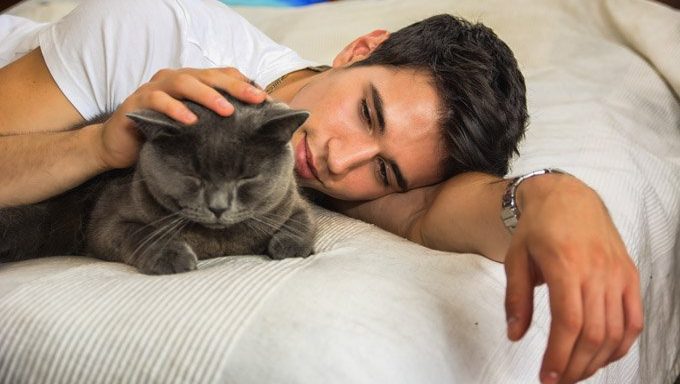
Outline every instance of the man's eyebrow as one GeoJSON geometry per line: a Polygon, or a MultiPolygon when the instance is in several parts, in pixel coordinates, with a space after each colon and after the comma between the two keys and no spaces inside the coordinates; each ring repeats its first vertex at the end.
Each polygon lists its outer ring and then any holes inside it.
{"type": "MultiPolygon", "coordinates": [[[[378,129],[381,135],[384,135],[385,131],[385,123],[382,98],[378,90],[372,82],[370,82],[370,90],[377,122],[378,124],[378,129]]],[[[394,173],[395,178],[400,189],[403,193],[408,190],[408,183],[404,177],[399,167],[395,161],[390,159],[386,159],[394,173]]]]}
{"type": "Polygon", "coordinates": [[[376,119],[378,124],[379,132],[384,135],[385,127],[385,123],[383,109],[383,101],[381,95],[375,86],[371,81],[370,85],[370,89],[373,101],[375,113],[376,113],[376,119]]]}

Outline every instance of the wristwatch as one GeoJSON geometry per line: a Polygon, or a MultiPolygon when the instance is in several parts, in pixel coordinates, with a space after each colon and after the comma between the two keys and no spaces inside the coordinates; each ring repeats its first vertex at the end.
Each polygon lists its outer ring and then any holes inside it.
{"type": "Polygon", "coordinates": [[[502,199],[501,218],[505,226],[512,235],[518,223],[521,213],[516,201],[516,190],[523,181],[536,176],[552,173],[561,174],[569,174],[566,172],[556,168],[547,168],[535,171],[513,178],[508,184],[502,199]]]}

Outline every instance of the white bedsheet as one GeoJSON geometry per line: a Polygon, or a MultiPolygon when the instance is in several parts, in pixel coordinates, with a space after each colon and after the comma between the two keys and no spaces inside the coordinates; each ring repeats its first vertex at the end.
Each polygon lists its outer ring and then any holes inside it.
{"type": "MultiPolygon", "coordinates": [[[[223,258],[203,262],[198,272],[168,277],[147,277],[124,265],[83,258],[55,258],[0,265],[0,382],[92,383],[97,382],[154,383],[519,383],[536,382],[550,322],[545,289],[537,289],[536,310],[531,330],[519,344],[506,341],[503,302],[505,281],[501,266],[480,257],[432,251],[386,233],[376,227],[319,209],[320,225],[314,257],[273,262],[257,256],[223,258]]],[[[600,193],[640,270],[645,306],[646,328],[629,355],[595,375],[589,383],[670,383],[680,372],[680,229],[680,12],[645,0],[551,1],[387,1],[344,1],[298,9],[240,9],[244,15],[275,39],[298,50],[305,57],[324,63],[356,35],[378,28],[394,29],[435,13],[448,12],[489,24],[514,49],[527,79],[531,124],[513,174],[548,166],[558,166],[580,177],[600,193]]],[[[35,2],[12,11],[24,15],[42,8],[35,2]]],[[[68,9],[68,2],[60,1],[59,12],[68,9]]]]}

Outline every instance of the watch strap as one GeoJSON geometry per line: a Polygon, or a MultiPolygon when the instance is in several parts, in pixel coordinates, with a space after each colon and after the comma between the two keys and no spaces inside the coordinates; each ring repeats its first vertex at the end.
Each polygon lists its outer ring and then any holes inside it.
{"type": "Polygon", "coordinates": [[[520,184],[527,179],[537,176],[551,173],[564,174],[569,174],[566,172],[556,168],[545,168],[528,173],[511,179],[507,186],[501,201],[501,218],[505,226],[510,233],[514,233],[516,227],[518,223],[521,213],[516,200],[516,192],[520,184]]]}

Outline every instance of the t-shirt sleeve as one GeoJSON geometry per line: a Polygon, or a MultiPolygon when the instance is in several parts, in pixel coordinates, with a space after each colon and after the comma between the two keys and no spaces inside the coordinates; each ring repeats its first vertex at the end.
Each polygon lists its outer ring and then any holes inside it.
{"type": "Polygon", "coordinates": [[[291,49],[275,42],[251,24],[233,9],[215,0],[206,0],[201,2],[180,0],[185,12],[187,20],[187,40],[186,55],[192,66],[230,66],[238,68],[243,74],[253,80],[259,85],[264,87],[282,75],[299,69],[319,64],[301,58],[291,49]],[[201,63],[196,62],[199,58],[201,63]]]}
{"type": "Polygon", "coordinates": [[[21,17],[14,16],[6,14],[0,14],[0,43],[0,68],[10,63],[32,51],[37,45],[37,35],[39,30],[45,27],[45,23],[40,23],[21,17]]]}
{"type": "Polygon", "coordinates": [[[274,42],[230,8],[215,0],[117,0],[113,1],[85,0],[72,12],[56,23],[47,26],[39,32],[38,40],[49,71],[64,94],[86,120],[104,112],[111,112],[142,84],[148,81],[159,69],[187,67],[203,68],[216,67],[234,67],[263,87],[283,74],[315,64],[302,59],[292,50],[274,42]]]}
{"type": "Polygon", "coordinates": [[[148,81],[160,68],[181,67],[186,27],[186,18],[181,7],[176,0],[121,0],[109,1],[87,0],[82,3],[72,12],[59,21],[43,29],[38,36],[39,44],[48,68],[60,89],[85,119],[89,119],[103,112],[112,111],[143,83],[148,81]]]}

